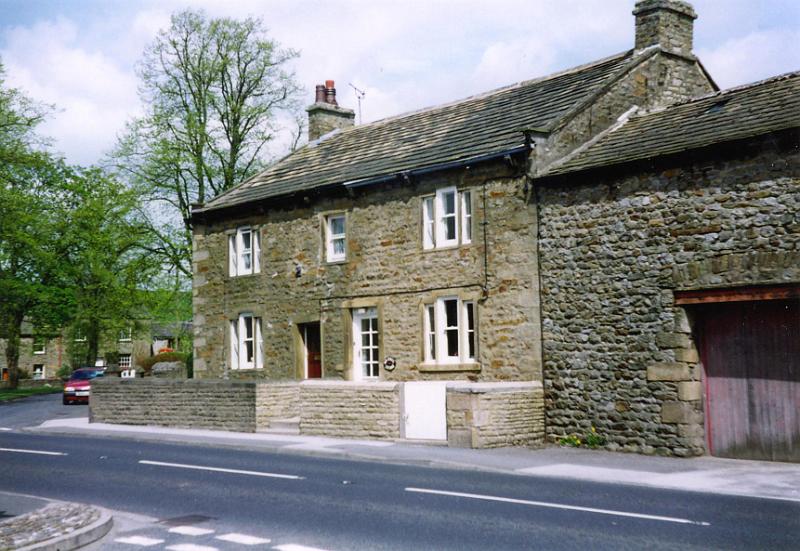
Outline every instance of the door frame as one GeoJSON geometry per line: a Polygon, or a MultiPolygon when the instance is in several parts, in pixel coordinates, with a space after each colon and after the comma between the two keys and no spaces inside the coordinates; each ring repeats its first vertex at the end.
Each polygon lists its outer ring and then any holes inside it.
{"type": "Polygon", "coordinates": [[[381,326],[379,312],[378,308],[374,306],[368,307],[354,308],[352,312],[351,335],[351,359],[352,381],[373,381],[380,380],[381,336],[381,326]],[[365,319],[375,319],[377,323],[377,328],[375,337],[378,350],[378,376],[368,377],[364,375],[359,361],[361,348],[360,339],[361,335],[360,322],[365,319]]]}
{"type": "Polygon", "coordinates": [[[324,350],[323,325],[319,319],[306,318],[302,318],[292,322],[293,330],[293,338],[295,354],[295,370],[296,378],[302,380],[308,379],[307,351],[306,342],[306,329],[309,324],[317,324],[319,328],[320,353],[321,373],[320,378],[324,377],[324,350]]]}

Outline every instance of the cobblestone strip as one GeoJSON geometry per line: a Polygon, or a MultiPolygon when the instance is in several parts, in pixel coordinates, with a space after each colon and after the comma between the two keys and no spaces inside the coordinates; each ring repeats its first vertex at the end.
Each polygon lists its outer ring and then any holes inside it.
{"type": "MultiPolygon", "coordinates": [[[[87,505],[72,503],[52,503],[40,509],[3,521],[0,525],[0,550],[14,550],[24,548],[64,536],[75,534],[100,520],[102,513],[99,509],[87,505]]],[[[73,548],[65,545],[58,548],[63,549],[73,548]]]]}

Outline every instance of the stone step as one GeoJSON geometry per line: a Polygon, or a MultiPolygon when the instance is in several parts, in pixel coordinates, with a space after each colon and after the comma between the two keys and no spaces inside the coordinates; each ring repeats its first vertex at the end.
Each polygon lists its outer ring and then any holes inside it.
{"type": "Polygon", "coordinates": [[[299,428],[300,420],[299,416],[297,417],[282,419],[275,419],[270,421],[270,427],[262,432],[271,434],[300,435],[300,431],[299,428]]]}

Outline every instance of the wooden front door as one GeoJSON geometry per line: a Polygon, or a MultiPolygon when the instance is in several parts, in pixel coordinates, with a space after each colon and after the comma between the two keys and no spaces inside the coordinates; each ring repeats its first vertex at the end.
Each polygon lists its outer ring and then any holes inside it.
{"type": "Polygon", "coordinates": [[[698,343],[705,372],[706,402],[706,429],[709,452],[715,456],[780,461],[800,461],[800,300],[764,300],[713,304],[698,307],[695,313],[698,343]]]}
{"type": "Polygon", "coordinates": [[[322,374],[321,350],[320,326],[319,322],[302,324],[301,333],[303,339],[305,360],[305,376],[310,379],[315,378],[321,378],[322,374]]]}

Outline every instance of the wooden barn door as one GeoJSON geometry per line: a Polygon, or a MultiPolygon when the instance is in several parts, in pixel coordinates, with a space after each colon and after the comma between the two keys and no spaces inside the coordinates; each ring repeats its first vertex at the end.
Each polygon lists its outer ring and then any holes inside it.
{"type": "Polygon", "coordinates": [[[800,462],[800,300],[761,300],[700,305],[695,309],[698,344],[705,372],[706,402],[706,430],[710,454],[715,456],[780,461],[800,462]]]}

